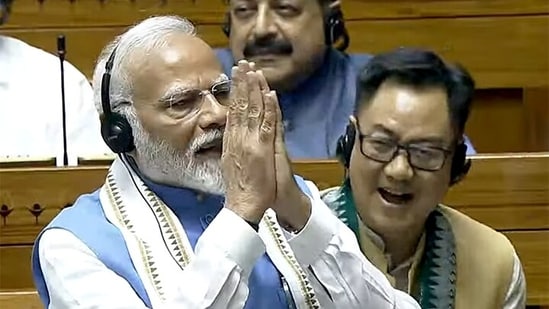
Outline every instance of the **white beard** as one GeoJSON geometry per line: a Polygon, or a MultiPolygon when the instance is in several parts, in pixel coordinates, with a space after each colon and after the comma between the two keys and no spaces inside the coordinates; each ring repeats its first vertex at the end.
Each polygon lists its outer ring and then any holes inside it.
{"type": "Polygon", "coordinates": [[[153,137],[142,127],[135,114],[131,106],[132,111],[125,111],[124,114],[128,120],[132,128],[136,150],[135,151],[135,158],[140,170],[149,178],[154,181],[178,187],[188,188],[211,194],[222,195],[225,191],[221,168],[221,163],[220,159],[203,159],[197,160],[195,154],[202,146],[215,140],[223,138],[223,131],[219,129],[211,130],[203,134],[192,140],[184,153],[178,150],[163,140],[153,137]]]}

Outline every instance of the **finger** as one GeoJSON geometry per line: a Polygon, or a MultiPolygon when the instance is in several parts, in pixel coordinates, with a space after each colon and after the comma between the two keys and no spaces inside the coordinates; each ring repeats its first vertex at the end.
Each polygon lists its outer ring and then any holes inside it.
{"type": "Polygon", "coordinates": [[[227,118],[224,131],[223,133],[222,150],[222,159],[227,154],[231,152],[231,148],[232,142],[229,140],[231,139],[230,135],[233,131],[231,125],[231,120],[229,116],[229,112],[227,112],[227,118]]]}
{"type": "Polygon", "coordinates": [[[275,91],[271,91],[263,94],[264,100],[264,114],[263,119],[260,130],[260,141],[268,144],[272,146],[274,141],[276,130],[276,107],[278,104],[275,91]]]}
{"type": "MultiPolygon", "coordinates": [[[[282,113],[279,104],[278,100],[275,93],[275,100],[274,104],[275,114],[275,142],[274,140],[275,146],[275,153],[281,154],[285,152],[284,135],[284,129],[282,113]]],[[[274,94],[274,91],[270,91],[273,92],[274,94]]]]}
{"type": "Polygon", "coordinates": [[[231,125],[226,128],[232,131],[236,130],[246,121],[247,113],[247,105],[248,91],[247,80],[246,76],[239,67],[233,67],[231,72],[232,78],[229,109],[227,120],[231,125]]]}
{"type": "Polygon", "coordinates": [[[233,132],[235,114],[232,112],[233,106],[233,98],[236,92],[236,85],[238,85],[238,81],[239,75],[238,77],[237,67],[233,66],[231,69],[231,82],[232,80],[231,86],[229,97],[230,95],[229,104],[229,108],[226,114],[226,122],[223,135],[222,160],[229,151],[230,145],[233,143],[229,142],[231,132],[233,132]]]}
{"type": "Polygon", "coordinates": [[[233,113],[231,112],[235,104],[235,100],[234,100],[238,95],[239,87],[242,82],[241,74],[237,66],[233,66],[231,69],[231,76],[230,78],[231,80],[229,96],[229,109],[227,113],[227,127],[228,125],[229,119],[234,117],[233,113]]]}
{"type": "Polygon", "coordinates": [[[249,95],[248,112],[248,129],[252,132],[257,132],[260,125],[263,120],[264,115],[264,96],[260,89],[258,77],[255,72],[247,72],[248,86],[249,95]]]}
{"type": "Polygon", "coordinates": [[[231,70],[231,91],[237,87],[240,83],[245,83],[245,73],[243,73],[243,70],[238,66],[233,66],[231,70]]]}
{"type": "Polygon", "coordinates": [[[259,70],[255,73],[257,73],[260,87],[262,91],[267,92],[271,91],[270,90],[267,82],[265,76],[264,76],[262,71],[260,70],[259,70]]]}
{"type": "Polygon", "coordinates": [[[253,71],[251,67],[251,65],[249,61],[243,59],[238,62],[238,67],[240,71],[244,74],[248,72],[253,71]]]}

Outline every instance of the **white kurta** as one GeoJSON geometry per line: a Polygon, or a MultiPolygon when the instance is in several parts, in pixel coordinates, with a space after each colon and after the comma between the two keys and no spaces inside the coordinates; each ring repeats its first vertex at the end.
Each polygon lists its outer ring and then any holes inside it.
{"type": "MultiPolygon", "coordinates": [[[[57,158],[58,165],[62,164],[63,152],[60,62],[56,56],[34,47],[14,38],[0,36],[0,157],[21,158],[57,158]]],[[[78,156],[99,156],[110,152],[100,136],[100,128],[98,114],[94,106],[92,88],[85,76],[66,60],[64,64],[67,137],[67,145],[70,165],[75,165],[78,156]]],[[[70,59],[70,49],[68,55],[70,59]]]]}
{"type": "MultiPolygon", "coordinates": [[[[353,233],[339,220],[335,217],[321,200],[317,188],[311,183],[307,183],[312,192],[312,213],[304,229],[297,235],[285,234],[300,266],[305,269],[322,308],[376,308],[419,308],[418,304],[408,295],[393,288],[383,274],[364,257],[353,233]]],[[[222,209],[198,240],[192,261],[178,276],[175,296],[167,301],[162,308],[243,308],[248,292],[247,280],[256,261],[266,250],[266,241],[244,221],[228,209],[222,209]]],[[[61,229],[51,229],[44,232],[39,245],[39,259],[51,301],[49,309],[74,308],[145,308],[145,305],[126,281],[104,265],[86,245],[69,232],[61,229]]]]}

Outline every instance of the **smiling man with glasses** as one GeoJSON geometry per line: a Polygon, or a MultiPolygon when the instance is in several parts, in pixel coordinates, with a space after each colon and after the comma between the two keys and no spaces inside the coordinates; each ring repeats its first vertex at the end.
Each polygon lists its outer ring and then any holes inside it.
{"type": "Polygon", "coordinates": [[[338,143],[338,155],[347,172],[344,185],[321,192],[323,199],[341,219],[354,231],[367,258],[383,272],[395,287],[412,295],[423,308],[524,308],[526,289],[521,263],[512,245],[505,236],[441,203],[450,186],[460,181],[467,173],[472,163],[466,158],[467,147],[464,141],[464,129],[470,111],[475,82],[465,69],[445,64],[437,55],[429,51],[401,48],[374,57],[360,73],[358,83],[359,100],[346,131],[338,143]]]}

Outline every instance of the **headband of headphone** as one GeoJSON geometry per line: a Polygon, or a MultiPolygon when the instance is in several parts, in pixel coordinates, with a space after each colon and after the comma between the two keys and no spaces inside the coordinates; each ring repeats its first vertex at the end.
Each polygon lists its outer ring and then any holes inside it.
{"type": "MultiPolygon", "coordinates": [[[[105,65],[105,70],[102,76],[101,85],[101,104],[103,114],[101,118],[101,134],[103,139],[107,145],[113,152],[118,154],[130,152],[135,148],[133,140],[133,133],[130,125],[125,116],[112,110],[110,98],[110,80],[116,52],[116,48],[114,48],[105,65]]],[[[129,102],[120,102],[120,104],[129,104],[129,102]]]]}
{"type": "MultiPolygon", "coordinates": [[[[463,179],[469,171],[471,166],[471,160],[466,157],[467,146],[463,140],[460,140],[456,146],[452,159],[450,181],[450,185],[454,185],[463,179]]],[[[350,165],[351,156],[355,142],[356,136],[356,129],[355,124],[349,123],[346,128],[345,132],[338,140],[336,148],[336,154],[338,159],[347,170],[349,169],[350,165]]]]}
{"type": "MultiPolygon", "coordinates": [[[[350,43],[350,38],[348,34],[347,30],[345,26],[343,13],[339,6],[334,8],[330,8],[328,12],[324,16],[324,26],[325,42],[326,46],[332,46],[341,39],[341,43],[336,46],[336,50],[345,51],[348,47],[350,43]]],[[[224,21],[222,25],[222,30],[224,34],[228,37],[230,37],[231,21],[231,15],[228,11],[225,16],[224,21]]]]}

